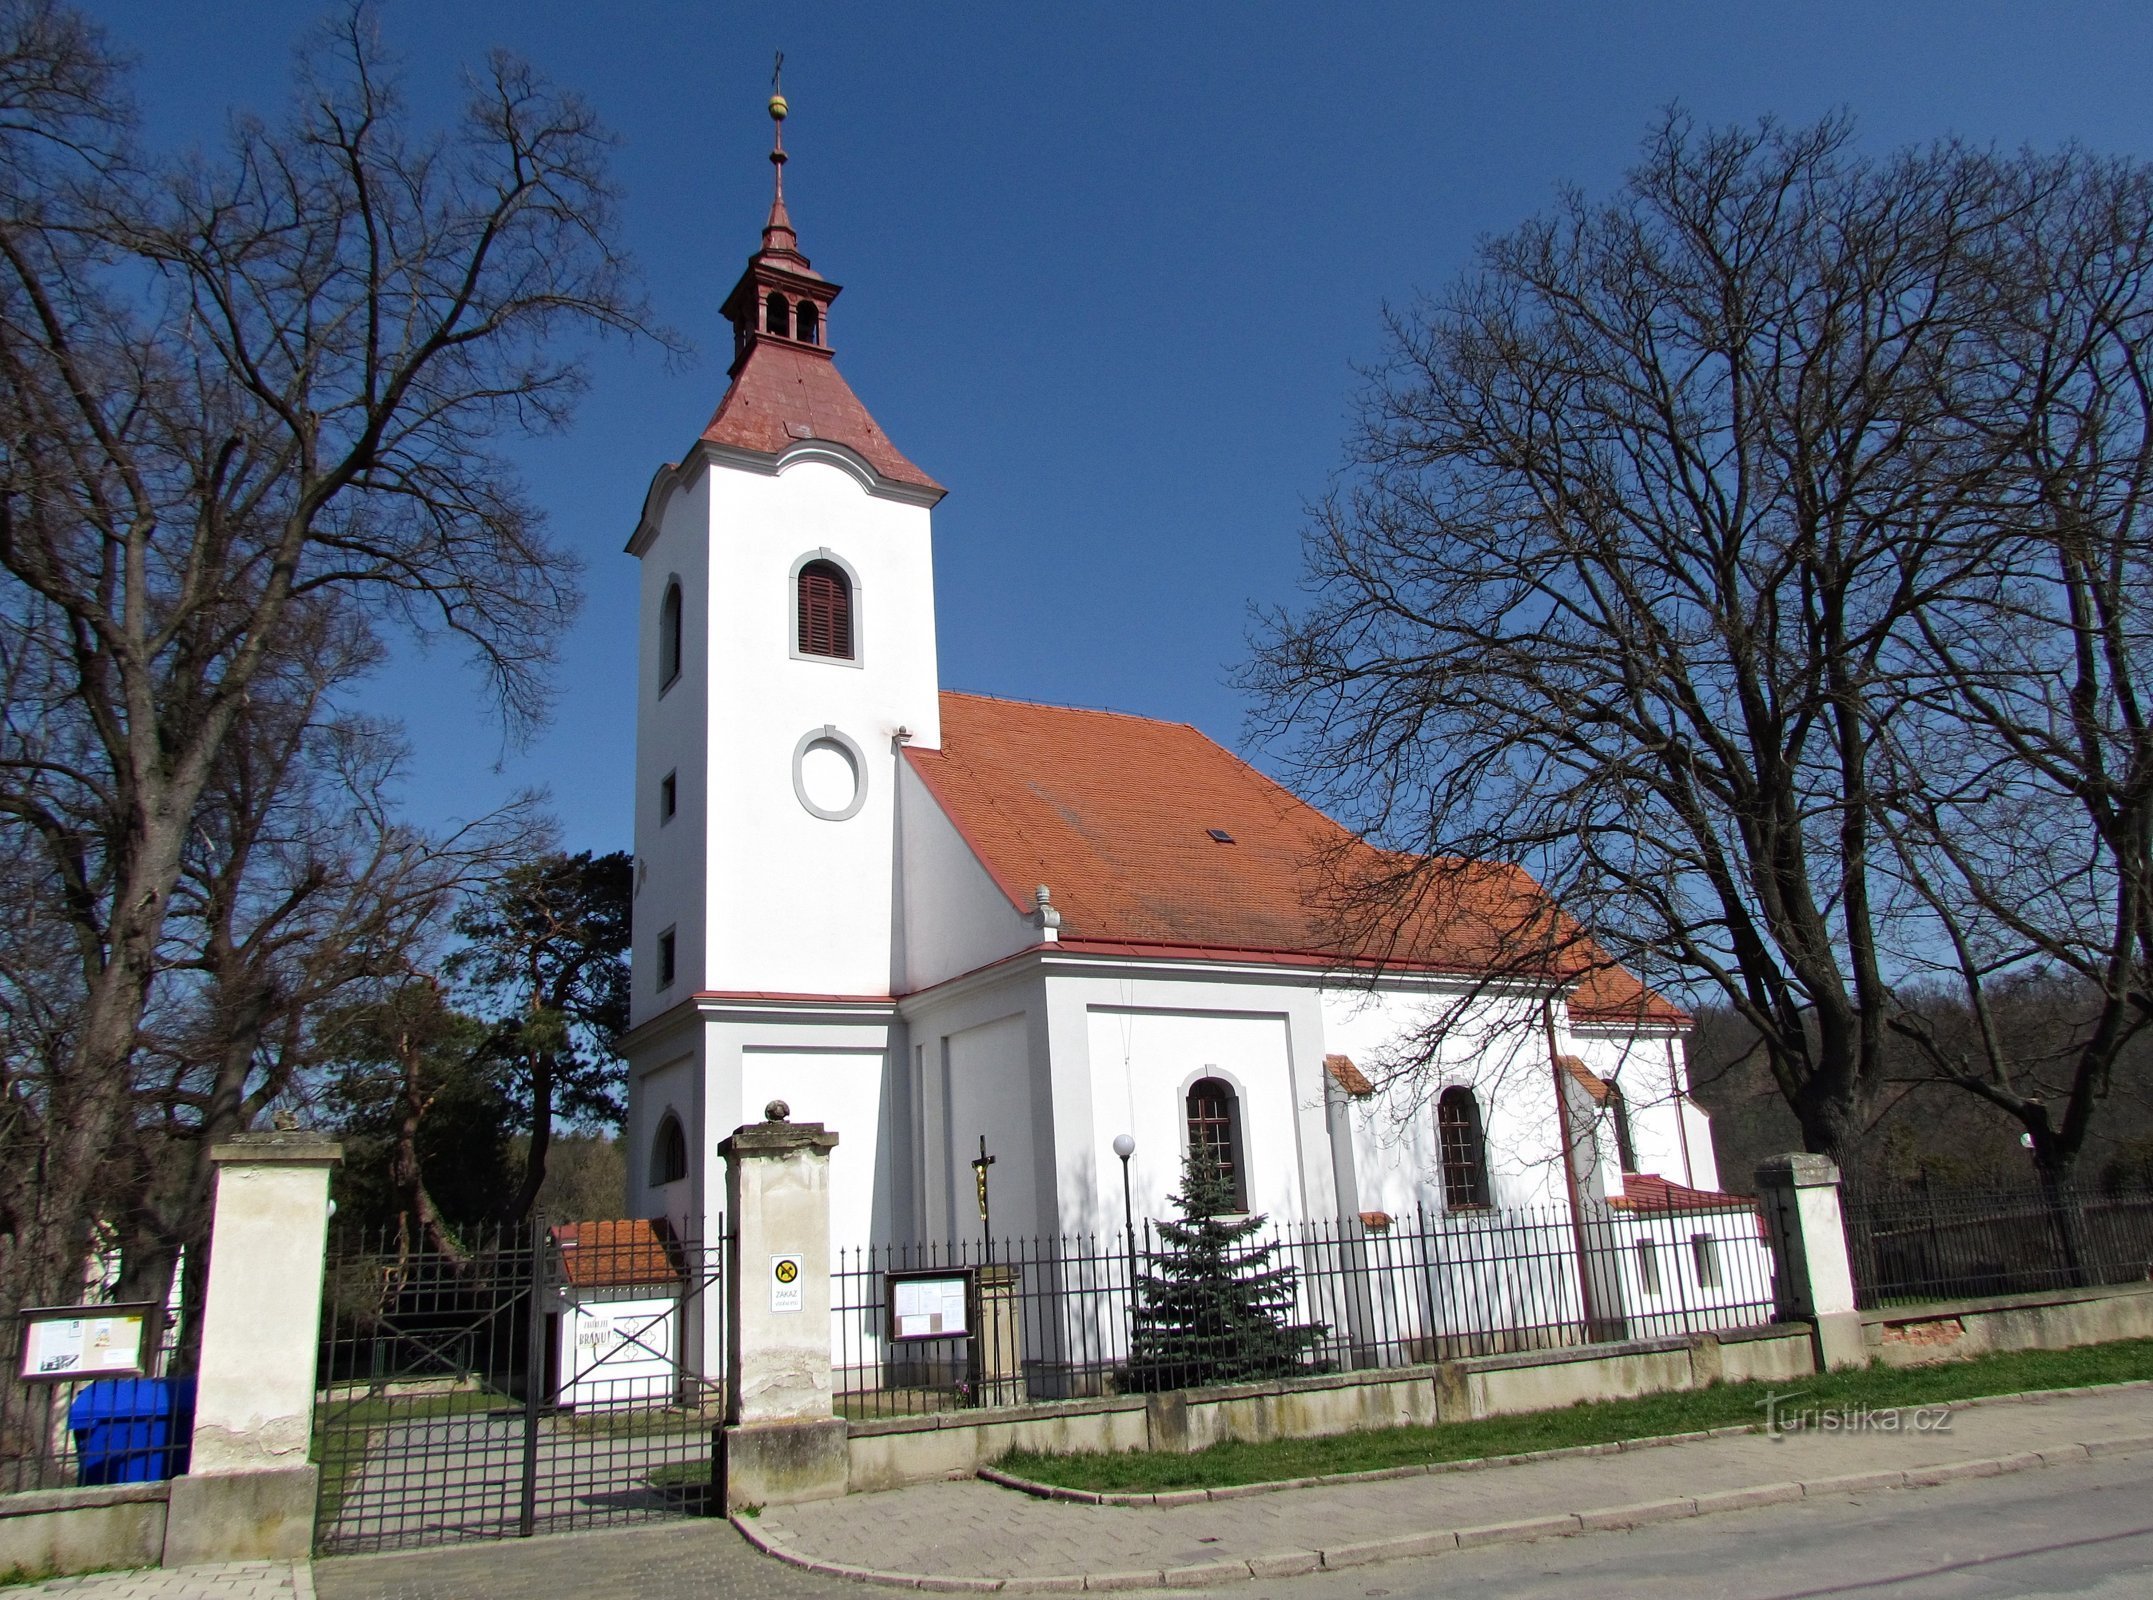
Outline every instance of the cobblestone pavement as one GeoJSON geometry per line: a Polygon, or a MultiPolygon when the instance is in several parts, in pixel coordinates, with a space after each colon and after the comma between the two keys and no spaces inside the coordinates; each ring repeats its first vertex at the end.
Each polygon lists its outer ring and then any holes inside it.
{"type": "Polygon", "coordinates": [[[1988,1462],[2038,1452],[2083,1460],[2081,1446],[2153,1438],[2153,1387],[1954,1409],[1944,1431],[1799,1433],[1777,1440],[1758,1435],[1703,1439],[1614,1454],[1538,1461],[1513,1466],[1306,1488],[1180,1506],[1094,1506],[1038,1499],[969,1479],[765,1511],[755,1530],[796,1557],[844,1569],[978,1579],[1037,1579],[1083,1574],[1093,1587],[1131,1587],[1165,1569],[1218,1566],[1222,1582],[1235,1564],[1284,1575],[1356,1544],[1449,1529],[1478,1528],[1688,1501],[1661,1515],[1696,1515],[1698,1497],[1711,1498],[1713,1509],[1799,1496],[1801,1482],[1934,1468],[1947,1478],[1954,1463],[1988,1462]]]}
{"type": "MultiPolygon", "coordinates": [[[[949,1587],[1137,1588],[1176,1568],[1180,1585],[1300,1572],[1416,1553],[1395,1543],[1448,1529],[1494,1530],[1490,1537],[1627,1527],[1712,1510],[1801,1500],[1805,1482],[1827,1497],[2153,1449],[2153,1385],[1953,1409],[1947,1429],[1704,1438],[1604,1455],[1296,1489],[1176,1506],[1095,1506],[1039,1499],[969,1479],[768,1511],[751,1526],[798,1557],[833,1567],[933,1576],[949,1587]]],[[[760,1556],[725,1521],[688,1520],[612,1530],[324,1559],[311,1565],[247,1564],[90,1575],[9,1589],[5,1600],[637,1600],[818,1600],[864,1593],[855,1581],[760,1556]]]]}
{"type": "Polygon", "coordinates": [[[305,1564],[281,1563],[229,1563],[175,1568],[89,1574],[5,1589],[7,1600],[154,1600],[315,1600],[309,1569],[305,1564]]]}
{"type": "Polygon", "coordinates": [[[314,1564],[314,1585],[321,1600],[729,1600],[765,1597],[777,1600],[867,1599],[870,1592],[853,1583],[784,1565],[756,1552],[723,1520],[703,1519],[590,1532],[323,1559],[314,1564]]]}

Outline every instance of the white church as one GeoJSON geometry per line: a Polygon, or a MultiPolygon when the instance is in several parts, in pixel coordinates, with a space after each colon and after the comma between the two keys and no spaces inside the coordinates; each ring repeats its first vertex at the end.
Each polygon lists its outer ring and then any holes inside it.
{"type": "Polygon", "coordinates": [[[1378,966],[1344,959],[1312,908],[1320,854],[1367,845],[1189,725],[947,691],[938,682],[932,520],[945,490],[883,433],[834,364],[836,285],[813,270],[786,211],[780,137],[775,197],[759,248],[722,308],[736,335],[728,390],[688,452],[656,473],[628,549],[641,563],[629,1153],[632,1209],[689,1237],[714,1237],[725,1184],[717,1143],[774,1099],[840,1133],[831,1168],[833,1246],[978,1240],[972,1159],[989,1152],[996,1235],[1108,1234],[1123,1227],[1122,1135],[1136,1217],[1166,1215],[1192,1140],[1210,1143],[1247,1209],[1287,1221],[1597,1203],[1718,1189],[1709,1119],[1687,1094],[1683,1013],[1616,969],[1568,983],[1485,985],[1484,929],[1434,926],[1378,966]],[[1402,1036],[1469,996],[1466,1014],[1413,1082],[1381,1072],[1402,1036]]]}

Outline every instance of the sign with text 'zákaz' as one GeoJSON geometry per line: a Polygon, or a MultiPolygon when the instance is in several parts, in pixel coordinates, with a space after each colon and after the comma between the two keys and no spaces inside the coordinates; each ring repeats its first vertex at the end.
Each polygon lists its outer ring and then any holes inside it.
{"type": "Polygon", "coordinates": [[[773,1254],[771,1258],[771,1311],[775,1313],[784,1312],[800,1312],[803,1308],[802,1263],[800,1257],[794,1254],[773,1254]]]}

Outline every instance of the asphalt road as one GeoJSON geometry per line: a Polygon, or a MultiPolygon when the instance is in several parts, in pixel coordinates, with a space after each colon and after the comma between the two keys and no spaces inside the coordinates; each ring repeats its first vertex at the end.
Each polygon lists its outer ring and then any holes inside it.
{"type": "MultiPolygon", "coordinates": [[[[1615,1533],[1598,1533],[1208,1591],[1229,1600],[1646,1600],[1969,1600],[1975,1597],[2076,1597],[2080,1600],[2146,1600],[2153,1595],[2153,1455],[2119,1457],[1931,1488],[1790,1504],[1615,1533]]],[[[624,1530],[319,1561],[313,1569],[319,1600],[715,1600],[767,1596],[777,1600],[866,1600],[901,1593],[813,1575],[758,1556],[721,1523],[677,1522],[624,1530]]]]}
{"type": "Polygon", "coordinates": [[[2153,1455],[2139,1455],[1921,1489],[1784,1505],[1615,1533],[1585,1535],[1245,1586],[1248,1600],[1459,1600],[1816,1600],[1970,1600],[1974,1598],[2074,1596],[2082,1600],[2146,1600],[2153,1595],[2153,1455]]]}

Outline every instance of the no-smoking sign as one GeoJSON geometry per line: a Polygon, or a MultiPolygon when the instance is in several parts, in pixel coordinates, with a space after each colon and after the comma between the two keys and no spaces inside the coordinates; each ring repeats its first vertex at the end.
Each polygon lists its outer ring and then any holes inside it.
{"type": "Polygon", "coordinates": [[[771,1311],[776,1312],[800,1312],[803,1308],[803,1292],[800,1280],[802,1269],[801,1258],[795,1254],[773,1254],[771,1258],[771,1311]]]}

